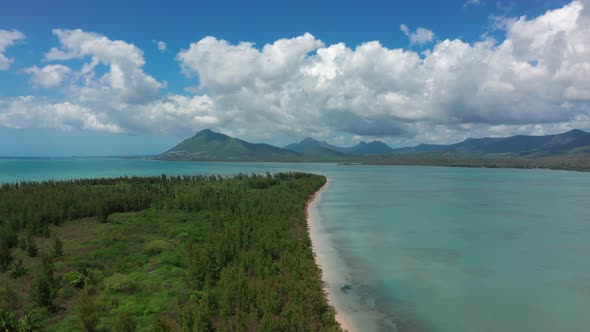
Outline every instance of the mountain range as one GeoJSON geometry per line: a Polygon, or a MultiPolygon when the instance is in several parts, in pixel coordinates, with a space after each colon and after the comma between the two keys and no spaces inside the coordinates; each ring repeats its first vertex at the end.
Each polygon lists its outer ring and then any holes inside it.
{"type": "Polygon", "coordinates": [[[567,132],[553,135],[535,136],[520,135],[498,138],[469,138],[460,143],[445,145],[422,144],[414,147],[395,149],[393,153],[450,152],[473,155],[506,155],[524,157],[539,157],[581,153],[590,153],[590,133],[576,129],[567,132]]]}
{"type": "Polygon", "coordinates": [[[358,156],[367,155],[375,155],[392,153],[393,149],[384,143],[379,141],[373,141],[368,143],[364,142],[361,142],[354,146],[350,147],[341,147],[330,144],[324,141],[319,141],[312,138],[304,138],[301,142],[288,145],[284,148],[304,154],[316,153],[328,153],[336,155],[354,155],[358,156]]]}
{"type": "Polygon", "coordinates": [[[250,143],[243,140],[205,129],[180,143],[171,149],[157,156],[156,159],[168,160],[221,161],[352,161],[383,157],[389,157],[438,153],[466,156],[520,157],[524,158],[569,155],[590,154],[590,133],[580,130],[573,130],[560,134],[540,136],[531,136],[521,135],[499,138],[469,138],[459,143],[447,145],[423,144],[413,147],[399,148],[395,149],[380,141],[363,142],[351,147],[341,147],[311,138],[306,138],[297,143],[290,144],[282,148],[267,144],[255,143],[250,143]]]}

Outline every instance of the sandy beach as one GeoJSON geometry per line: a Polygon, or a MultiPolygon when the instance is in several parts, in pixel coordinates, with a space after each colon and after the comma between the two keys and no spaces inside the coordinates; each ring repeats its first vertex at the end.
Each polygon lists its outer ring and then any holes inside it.
{"type": "Polygon", "coordinates": [[[335,297],[334,290],[331,286],[335,280],[337,280],[333,266],[333,254],[329,253],[334,250],[320,233],[318,222],[319,222],[319,216],[317,210],[317,205],[321,199],[322,193],[329,184],[329,179],[326,184],[313,194],[308,201],[306,207],[306,217],[315,258],[316,264],[320,269],[322,273],[322,280],[324,283],[324,290],[326,294],[328,302],[336,311],[335,317],[343,329],[350,332],[358,331],[352,325],[350,320],[343,314],[342,309],[335,297]]]}

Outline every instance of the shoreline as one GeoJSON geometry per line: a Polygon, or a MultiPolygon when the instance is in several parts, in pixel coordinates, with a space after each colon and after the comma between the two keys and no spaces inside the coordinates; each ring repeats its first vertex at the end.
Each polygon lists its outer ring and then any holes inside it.
{"type": "Polygon", "coordinates": [[[315,236],[319,236],[317,223],[319,216],[313,211],[316,207],[321,198],[322,193],[329,183],[329,179],[326,179],[326,183],[315,192],[313,194],[307,201],[305,211],[309,235],[312,242],[312,250],[314,254],[315,262],[321,273],[321,279],[324,286],[323,287],[328,304],[334,309],[336,320],[344,331],[352,332],[356,331],[351,323],[350,319],[343,314],[342,308],[337,305],[337,302],[333,293],[329,286],[329,281],[334,279],[327,276],[335,272],[329,269],[330,261],[327,252],[330,249],[320,242],[315,236]]]}

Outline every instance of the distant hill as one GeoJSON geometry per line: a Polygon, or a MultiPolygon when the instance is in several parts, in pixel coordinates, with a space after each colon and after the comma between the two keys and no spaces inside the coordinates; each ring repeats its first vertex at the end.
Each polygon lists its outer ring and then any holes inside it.
{"type": "Polygon", "coordinates": [[[331,145],[324,141],[319,141],[312,138],[305,138],[300,142],[287,145],[285,148],[302,154],[308,157],[326,158],[341,157],[346,154],[338,151],[339,147],[331,145]]]}
{"type": "Polygon", "coordinates": [[[373,141],[368,143],[364,142],[361,142],[354,146],[349,148],[340,148],[342,152],[354,155],[371,155],[390,154],[394,150],[386,144],[380,141],[373,141]]]}
{"type": "Polygon", "coordinates": [[[309,155],[311,154],[328,156],[344,156],[349,155],[358,156],[377,155],[390,153],[394,150],[384,143],[378,141],[374,141],[367,143],[363,141],[352,147],[341,147],[329,144],[324,141],[319,141],[312,138],[306,138],[298,143],[294,143],[286,146],[285,148],[298,152],[309,155]]]}
{"type": "Polygon", "coordinates": [[[295,158],[300,156],[300,154],[291,150],[279,148],[268,144],[259,144],[251,143],[219,133],[214,132],[208,129],[197,132],[193,137],[185,140],[171,149],[156,157],[156,159],[167,160],[185,160],[204,161],[209,160],[213,161],[250,160],[285,160],[295,158]]]}
{"type": "Polygon", "coordinates": [[[590,133],[578,129],[559,134],[540,136],[533,136],[521,135],[499,138],[471,138],[459,143],[448,145],[432,145],[424,144],[409,148],[394,149],[392,153],[401,153],[450,152],[466,154],[489,155],[494,155],[505,154],[517,156],[528,157],[553,156],[567,154],[590,153],[590,133]]]}
{"type": "Polygon", "coordinates": [[[329,144],[324,141],[319,141],[309,137],[304,139],[298,143],[293,143],[286,146],[285,145],[285,149],[289,149],[298,152],[303,153],[307,151],[314,150],[321,148],[329,149],[335,151],[337,147],[329,144]]]}

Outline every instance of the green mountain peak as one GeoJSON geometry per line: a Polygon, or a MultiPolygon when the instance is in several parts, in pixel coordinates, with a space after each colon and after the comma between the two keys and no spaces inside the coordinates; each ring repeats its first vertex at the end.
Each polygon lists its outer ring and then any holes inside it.
{"type": "Polygon", "coordinates": [[[172,160],[227,161],[267,160],[269,161],[281,159],[282,160],[297,157],[299,154],[293,151],[276,147],[266,144],[259,144],[251,143],[223,134],[215,132],[209,129],[204,129],[157,157],[157,159],[172,160]]]}

